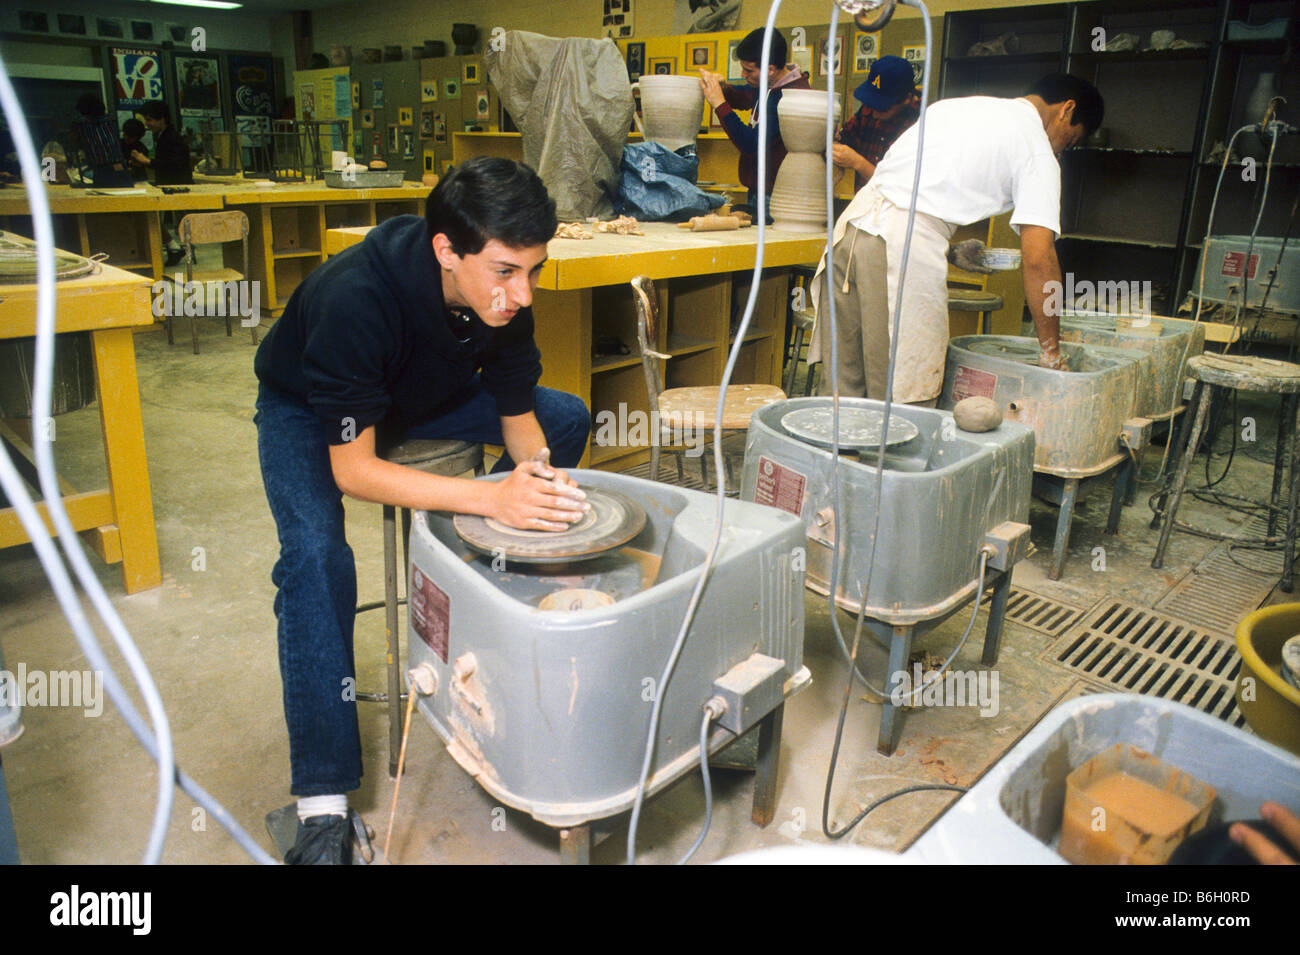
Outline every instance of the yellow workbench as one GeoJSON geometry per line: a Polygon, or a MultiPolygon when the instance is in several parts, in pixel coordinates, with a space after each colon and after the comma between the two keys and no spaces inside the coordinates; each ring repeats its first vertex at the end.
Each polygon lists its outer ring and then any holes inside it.
{"type": "MultiPolygon", "coordinates": [[[[600,234],[589,240],[551,239],[534,300],[535,338],[543,358],[542,384],[578,395],[590,405],[598,427],[604,419],[615,423],[614,431],[633,440],[604,444],[593,439],[588,465],[621,470],[649,456],[645,445],[635,440],[637,420],[648,414],[648,401],[637,341],[636,313],[629,280],[642,273],[656,281],[661,317],[654,349],[670,356],[665,369],[666,387],[718,384],[732,343],[731,318],[743,307],[756,254],[757,230],[753,228],[724,232],[690,232],[668,223],[643,223],[644,236],[600,234]],[[598,341],[614,338],[629,350],[627,355],[592,355],[598,341]]],[[[767,229],[763,277],[753,319],[736,366],[733,383],[780,384],[790,267],[815,264],[824,247],[824,236],[767,229]]],[[[363,240],[368,228],[345,228],[326,232],[326,251],[334,254],[363,240]]]]}
{"type": "MultiPolygon", "coordinates": [[[[105,265],[97,274],[58,282],[55,320],[57,333],[89,331],[91,335],[102,435],[106,453],[109,487],[81,493],[61,481],[64,505],[71,522],[89,546],[108,563],[122,562],[126,593],[133,593],[159,585],[161,576],[150,485],[145,451],[132,328],[153,323],[149,280],[131,272],[105,265]]],[[[36,333],[36,289],[34,285],[5,285],[0,293],[0,339],[31,337],[36,333]]],[[[0,548],[30,541],[13,508],[0,509],[0,548]]],[[[22,436],[5,427],[5,437],[23,453],[31,454],[22,436]]],[[[47,525],[52,528],[44,503],[38,505],[47,525]]]]}
{"type": "MultiPolygon", "coordinates": [[[[335,189],[321,182],[281,183],[263,187],[239,177],[197,177],[185,192],[167,194],[147,183],[138,183],[127,195],[56,185],[46,187],[54,223],[56,245],[85,256],[107,253],[110,264],[157,280],[164,275],[164,245],[161,214],[199,212],[233,208],[244,211],[250,222],[250,279],[260,283],[262,310],[277,316],[302,278],[323,261],[322,235],[329,228],[373,225],[397,214],[420,214],[431,187],[412,182],[389,188],[335,189]]],[[[0,226],[19,234],[32,235],[26,190],[22,186],[0,190],[0,226]]],[[[231,267],[241,258],[237,249],[227,250],[231,267]]]]}

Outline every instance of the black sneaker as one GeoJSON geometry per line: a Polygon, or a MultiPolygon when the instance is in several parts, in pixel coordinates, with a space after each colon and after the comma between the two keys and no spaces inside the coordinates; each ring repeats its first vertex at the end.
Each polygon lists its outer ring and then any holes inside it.
{"type": "Polygon", "coordinates": [[[350,865],[352,861],[352,826],[348,817],[331,814],[324,814],[298,822],[296,841],[285,857],[285,863],[291,865],[350,865]]]}

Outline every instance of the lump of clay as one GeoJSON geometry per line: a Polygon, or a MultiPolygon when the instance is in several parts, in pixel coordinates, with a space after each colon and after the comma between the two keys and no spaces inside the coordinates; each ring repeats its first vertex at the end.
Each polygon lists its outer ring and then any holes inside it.
{"type": "Polygon", "coordinates": [[[953,417],[958,427],[964,431],[978,433],[990,431],[1002,424],[1003,416],[1000,406],[990,398],[979,396],[971,396],[957,402],[953,409],[953,417]]]}
{"type": "Polygon", "coordinates": [[[389,167],[386,162],[382,160],[377,159],[369,161],[369,168],[373,170],[385,170],[389,167]]]}

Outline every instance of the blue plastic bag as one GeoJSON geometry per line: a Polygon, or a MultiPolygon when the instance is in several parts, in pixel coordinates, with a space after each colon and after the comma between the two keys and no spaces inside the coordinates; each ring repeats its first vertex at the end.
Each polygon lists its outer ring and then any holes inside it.
{"type": "Polygon", "coordinates": [[[689,144],[675,153],[655,141],[630,144],[624,148],[621,165],[619,194],[614,205],[619,214],[633,216],[642,221],[685,221],[694,216],[707,214],[725,203],[724,197],[704,193],[695,184],[698,173],[698,160],[694,146],[689,144]]]}

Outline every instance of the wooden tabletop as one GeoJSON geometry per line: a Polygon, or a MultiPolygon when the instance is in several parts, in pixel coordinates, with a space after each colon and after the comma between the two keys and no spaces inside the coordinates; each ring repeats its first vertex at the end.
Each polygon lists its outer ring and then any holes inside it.
{"type": "MultiPolygon", "coordinates": [[[[56,332],[67,332],[152,324],[154,319],[151,309],[151,280],[135,273],[101,263],[99,272],[84,277],[62,280],[57,283],[56,310],[56,332]]],[[[0,285],[0,338],[30,337],[36,335],[36,286],[32,284],[0,285]]]]}
{"type": "MultiPolygon", "coordinates": [[[[643,236],[598,233],[590,240],[552,239],[548,245],[549,259],[543,267],[538,286],[551,290],[567,290],[626,283],[641,273],[656,279],[721,273],[753,268],[758,232],[754,227],[724,232],[691,232],[671,223],[642,223],[643,236]]],[[[765,237],[764,267],[777,267],[816,263],[825,246],[825,235],[783,231],[768,227],[765,237]]],[[[363,240],[370,227],[327,229],[325,250],[332,255],[363,240]]]]}
{"type": "MultiPolygon", "coordinates": [[[[400,200],[426,197],[432,188],[412,181],[390,188],[345,189],[328,187],[323,182],[279,183],[269,187],[253,185],[257,180],[246,180],[235,177],[210,177],[196,176],[194,184],[182,187],[188,192],[166,194],[155,186],[142,182],[133,187],[129,194],[113,194],[122,191],[83,189],[62,185],[46,186],[46,193],[52,214],[61,214],[220,209],[228,205],[247,205],[272,203],[359,202],[375,200],[400,200]]],[[[22,186],[11,186],[0,190],[0,215],[30,215],[26,188],[22,186]]]]}

